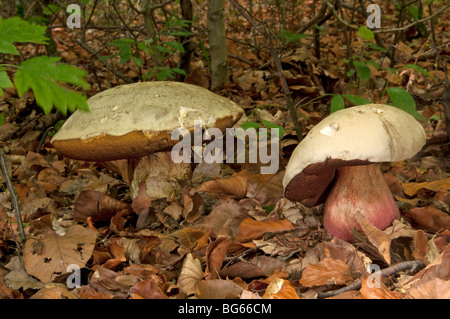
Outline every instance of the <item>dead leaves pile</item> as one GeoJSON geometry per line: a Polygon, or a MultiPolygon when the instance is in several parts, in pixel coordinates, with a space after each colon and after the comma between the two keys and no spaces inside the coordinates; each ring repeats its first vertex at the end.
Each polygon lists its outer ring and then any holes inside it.
{"type": "MultiPolygon", "coordinates": [[[[50,147],[46,155],[28,152],[20,164],[10,160],[12,176],[25,182],[16,186],[26,223],[27,240],[23,248],[23,264],[17,257],[7,258],[6,252],[12,249],[17,233],[8,198],[4,196],[1,203],[2,239],[1,243],[3,260],[8,260],[1,276],[0,293],[3,298],[92,298],[100,299],[122,298],[176,298],[221,299],[225,298],[278,299],[316,298],[317,294],[344,287],[362,278],[361,288],[339,294],[332,298],[446,298],[450,289],[448,269],[450,240],[448,213],[430,205],[438,203],[444,208],[447,202],[436,199],[449,191],[446,178],[430,182],[408,183],[403,165],[392,178],[405,181],[396,200],[407,200],[402,218],[385,231],[380,231],[360,217],[362,229],[354,245],[333,238],[322,228],[320,207],[310,208],[283,199],[281,182],[284,171],[271,175],[253,174],[245,170],[235,173],[222,164],[199,164],[193,173],[197,184],[184,187],[178,199],[147,199],[147,206],[136,213],[133,203],[128,196],[128,186],[110,171],[96,169],[96,165],[62,160],[50,147]],[[378,286],[368,285],[370,265],[375,264],[385,268],[407,260],[419,260],[426,267],[415,275],[406,271],[380,279],[378,286]],[[419,207],[412,207],[410,202],[418,197],[409,198],[413,191],[415,196],[418,192],[432,192],[436,195],[419,207]],[[69,289],[67,285],[75,265],[81,270],[81,287],[69,289]]],[[[414,181],[426,178],[416,171],[414,181]]],[[[409,162],[409,172],[414,170],[409,162]]]]}

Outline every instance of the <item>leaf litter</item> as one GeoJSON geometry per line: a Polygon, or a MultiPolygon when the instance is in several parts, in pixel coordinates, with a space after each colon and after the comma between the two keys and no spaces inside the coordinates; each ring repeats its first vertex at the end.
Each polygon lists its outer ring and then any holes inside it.
{"type": "MultiPolygon", "coordinates": [[[[43,152],[36,152],[38,129],[32,127],[27,134],[17,134],[13,140],[9,134],[21,125],[14,120],[0,126],[1,145],[10,149],[6,158],[9,175],[14,182],[26,227],[27,240],[23,248],[23,263],[16,254],[18,232],[10,198],[6,192],[0,194],[0,298],[105,299],[169,299],[200,298],[283,299],[316,298],[328,293],[328,298],[413,299],[426,298],[450,299],[450,222],[449,217],[450,195],[448,151],[443,143],[447,138],[442,120],[431,120],[424,126],[429,141],[418,159],[383,165],[385,178],[401,210],[401,218],[382,232],[361,219],[362,230],[353,244],[332,237],[323,229],[321,207],[308,208],[283,198],[282,178],[289,155],[296,145],[295,130],[285,109],[282,91],[270,72],[259,70],[246,70],[248,65],[232,60],[232,84],[224,90],[248,111],[243,120],[259,122],[266,121],[284,126],[285,136],[280,142],[282,155],[279,173],[271,175],[259,174],[260,163],[236,165],[202,163],[194,167],[189,181],[181,185],[177,197],[166,191],[163,198],[151,199],[147,193],[163,184],[156,178],[133,186],[136,197],[130,197],[130,177],[125,162],[89,163],[70,160],[57,154],[46,138],[43,152]],[[68,265],[76,265],[82,269],[80,288],[67,288],[68,265]],[[394,267],[418,261],[422,269],[394,267]],[[386,274],[378,277],[369,269],[375,265],[386,274]],[[267,108],[261,105],[275,105],[281,107],[267,108]]],[[[322,43],[330,48],[319,61],[306,49],[294,49],[285,54],[282,61],[289,86],[295,96],[313,99],[328,91],[315,80],[322,77],[328,84],[347,85],[340,80],[344,48],[330,38],[324,37],[322,43]]],[[[19,99],[9,90],[0,101],[1,109],[19,117],[35,98],[31,94],[19,99]]],[[[326,116],[325,105],[317,102],[316,109],[310,106],[299,109],[300,121],[305,132],[326,116]]],[[[255,62],[269,57],[258,56],[233,42],[229,51],[255,62]]],[[[443,116],[442,106],[425,102],[421,114],[428,118],[443,116]]],[[[390,74],[379,72],[393,84],[401,85],[412,73],[390,74]]],[[[406,63],[412,52],[408,45],[400,43],[398,49],[399,59],[406,63]]],[[[375,88],[359,91],[356,87],[352,93],[368,97],[377,96],[375,88]]],[[[426,84],[419,80],[411,90],[426,90],[426,84]]],[[[111,77],[94,70],[105,83],[111,82],[111,77]]],[[[86,52],[67,51],[72,55],[87,58],[86,52]]],[[[139,173],[146,176],[145,163],[139,173]]],[[[167,166],[160,166],[161,171],[168,171],[167,166]]]]}

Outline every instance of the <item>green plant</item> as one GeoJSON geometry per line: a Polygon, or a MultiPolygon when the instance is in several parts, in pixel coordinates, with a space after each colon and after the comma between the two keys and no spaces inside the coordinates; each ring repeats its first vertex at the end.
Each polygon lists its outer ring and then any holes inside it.
{"type": "MultiPolygon", "coordinates": [[[[115,39],[107,45],[117,47],[119,51],[116,55],[108,56],[103,58],[111,58],[116,56],[120,56],[120,64],[124,64],[128,62],[132,61],[141,69],[144,62],[139,56],[139,51],[151,54],[158,50],[161,53],[164,59],[168,59],[177,55],[185,54],[185,50],[182,43],[175,41],[181,37],[187,37],[193,34],[182,29],[190,25],[192,21],[178,18],[176,15],[172,15],[164,25],[160,35],[160,39],[167,39],[166,41],[156,44],[150,39],[140,40],[128,38],[115,39]]],[[[155,76],[158,80],[162,81],[170,79],[175,79],[176,74],[181,74],[186,76],[186,72],[184,70],[177,67],[168,67],[158,66],[142,75],[142,79],[146,80],[151,77],[155,76]]]]}
{"type": "MultiPolygon", "coordinates": [[[[79,108],[84,110],[88,110],[87,100],[85,96],[67,88],[65,84],[77,86],[87,90],[90,86],[83,80],[87,73],[79,68],[65,64],[58,63],[61,59],[56,57],[41,56],[26,60],[18,65],[6,64],[0,64],[0,96],[3,96],[3,89],[7,88],[16,87],[19,97],[31,89],[35,96],[37,105],[39,105],[45,113],[51,112],[54,107],[66,116],[68,110],[72,112],[79,108]],[[8,69],[17,69],[12,82],[7,72],[8,69]]],[[[46,44],[48,39],[44,35],[46,27],[32,24],[18,17],[14,17],[4,20],[0,19],[0,54],[20,55],[15,44],[16,43],[23,43],[46,44]]]]}
{"type": "MultiPolygon", "coordinates": [[[[416,104],[412,96],[408,92],[401,88],[393,87],[386,90],[389,97],[390,97],[391,103],[388,104],[396,107],[408,113],[413,116],[417,119],[427,122],[428,120],[416,111],[416,104]]],[[[341,95],[337,94],[333,96],[331,101],[330,112],[332,113],[345,108],[345,103],[344,98],[354,105],[362,105],[374,103],[371,101],[360,97],[355,95],[347,94],[341,95]]]]}

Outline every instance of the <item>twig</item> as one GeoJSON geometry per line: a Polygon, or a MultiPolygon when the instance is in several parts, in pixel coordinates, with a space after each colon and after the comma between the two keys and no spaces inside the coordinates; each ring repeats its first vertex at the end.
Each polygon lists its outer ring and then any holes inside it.
{"type": "Polygon", "coordinates": [[[0,162],[1,170],[5,179],[6,184],[11,196],[16,216],[18,228],[21,240],[21,244],[24,245],[26,239],[25,236],[21,215],[20,209],[17,197],[15,191],[14,187],[13,187],[8,175],[8,173],[5,162],[4,156],[4,152],[3,148],[0,148],[0,162]]]}
{"type": "MultiPolygon", "coordinates": [[[[388,29],[372,30],[373,33],[386,33],[404,31],[408,29],[417,24],[425,22],[432,19],[440,14],[446,10],[450,7],[450,5],[447,5],[437,11],[433,14],[427,17],[420,20],[417,20],[405,26],[388,29]]],[[[324,0],[336,18],[343,24],[352,29],[357,30],[359,29],[359,26],[353,25],[350,23],[344,20],[338,13],[334,7],[332,3],[331,4],[328,0],[324,0]]]]}
{"type": "MultiPolygon", "coordinates": [[[[424,264],[418,260],[413,261],[408,261],[400,263],[384,269],[380,271],[380,275],[384,277],[390,276],[395,274],[401,271],[410,270],[412,274],[423,268],[424,264]]],[[[357,290],[361,288],[362,280],[361,278],[351,284],[339,289],[322,293],[317,293],[317,298],[326,298],[330,297],[335,296],[344,292],[353,290],[357,290]]]]}
{"type": "Polygon", "coordinates": [[[103,63],[107,69],[114,73],[115,75],[123,80],[127,83],[133,83],[134,81],[117,70],[111,66],[104,60],[101,59],[98,53],[97,53],[91,48],[86,44],[80,41],[76,40],[74,41],[77,43],[86,50],[90,53],[95,56],[99,59],[99,61],[103,63]]]}
{"type": "Polygon", "coordinates": [[[234,0],[230,0],[230,1],[236,9],[251,25],[265,36],[267,37],[269,44],[272,58],[277,70],[277,74],[282,83],[283,90],[285,95],[285,99],[297,134],[297,138],[299,142],[303,139],[301,126],[299,122],[297,111],[294,104],[286,79],[284,75],[280,59],[275,49],[273,35],[271,30],[262,26],[262,23],[258,21],[252,16],[239,4],[234,0]]]}

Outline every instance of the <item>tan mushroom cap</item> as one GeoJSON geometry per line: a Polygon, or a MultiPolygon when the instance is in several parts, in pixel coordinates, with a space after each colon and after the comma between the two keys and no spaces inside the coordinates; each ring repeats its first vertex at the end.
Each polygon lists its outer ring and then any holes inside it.
{"type": "Polygon", "coordinates": [[[285,196],[289,199],[297,201],[311,197],[316,190],[320,188],[324,191],[327,185],[318,185],[322,182],[330,182],[334,175],[334,170],[340,166],[351,165],[361,165],[369,163],[392,162],[403,160],[414,156],[426,142],[426,135],[420,123],[409,114],[395,107],[381,104],[370,104],[344,109],[333,113],[324,119],[313,128],[295,149],[288,163],[283,181],[283,185],[285,189],[285,196]],[[324,173],[328,176],[320,176],[324,173]]]}
{"type": "Polygon", "coordinates": [[[119,86],[104,91],[92,97],[88,101],[90,112],[85,112],[78,110],[74,112],[55,135],[51,142],[58,151],[68,157],[81,160],[94,161],[103,161],[139,157],[155,152],[168,149],[180,141],[171,139],[172,130],[182,127],[187,127],[192,132],[195,120],[201,120],[204,127],[216,127],[222,130],[235,124],[243,114],[243,109],[235,103],[208,90],[197,86],[179,82],[159,81],[157,82],[146,82],[119,86]]]}

